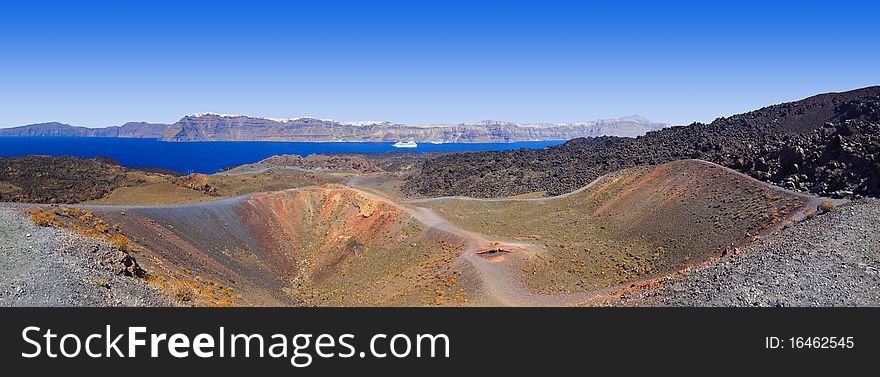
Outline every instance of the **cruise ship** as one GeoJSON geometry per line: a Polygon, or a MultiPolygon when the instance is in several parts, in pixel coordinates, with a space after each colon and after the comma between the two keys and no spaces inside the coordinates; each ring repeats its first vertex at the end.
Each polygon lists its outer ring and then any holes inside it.
{"type": "Polygon", "coordinates": [[[392,146],[399,148],[415,148],[419,145],[416,142],[412,141],[409,141],[405,142],[397,142],[392,146]]]}

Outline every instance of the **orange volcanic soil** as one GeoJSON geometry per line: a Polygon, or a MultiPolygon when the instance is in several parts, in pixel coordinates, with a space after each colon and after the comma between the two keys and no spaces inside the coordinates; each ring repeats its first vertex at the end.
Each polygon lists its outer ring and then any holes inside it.
{"type": "Polygon", "coordinates": [[[468,230],[501,240],[511,240],[532,245],[539,251],[532,258],[522,259],[518,267],[531,291],[549,295],[596,291],[671,273],[736,252],[738,247],[758,236],[791,224],[802,216],[804,208],[815,208],[817,201],[814,197],[785,191],[722,167],[701,161],[686,160],[649,167],[631,168],[599,178],[584,189],[560,197],[541,199],[481,199],[455,198],[423,200],[418,204],[431,208],[440,216],[468,230]]]}
{"type": "Polygon", "coordinates": [[[818,198],[785,191],[711,163],[692,160],[628,169],[602,177],[581,190],[560,197],[524,199],[435,198],[405,202],[340,184],[294,189],[204,203],[169,206],[90,206],[99,217],[119,226],[137,247],[139,261],[152,276],[152,281],[181,303],[195,305],[305,305],[314,306],[431,305],[571,305],[612,290],[715,261],[756,237],[789,225],[803,216],[806,208],[815,208],[818,198]]]}
{"type": "MultiPolygon", "coordinates": [[[[453,304],[458,291],[456,273],[451,266],[459,240],[451,234],[429,230],[402,210],[341,186],[324,187],[283,191],[224,201],[167,207],[96,207],[95,212],[122,227],[130,239],[140,246],[148,262],[144,263],[150,271],[184,281],[205,280],[211,282],[209,289],[216,286],[232,288],[228,296],[237,305],[414,305],[440,303],[453,304]]],[[[200,304],[217,303],[211,296],[200,304]]]]}

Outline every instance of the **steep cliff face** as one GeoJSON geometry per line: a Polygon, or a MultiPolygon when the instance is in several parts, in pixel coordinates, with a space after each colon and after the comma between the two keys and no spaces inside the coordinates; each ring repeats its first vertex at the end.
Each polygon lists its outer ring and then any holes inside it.
{"type": "Polygon", "coordinates": [[[169,126],[166,124],[155,124],[143,122],[131,122],[127,123],[122,126],[113,126],[102,128],[92,128],[77,126],[72,126],[67,124],[56,122],[50,122],[9,128],[0,129],[0,136],[27,137],[111,137],[134,138],[159,138],[169,126]]]}
{"type": "Polygon", "coordinates": [[[484,142],[504,142],[550,140],[565,140],[582,137],[614,136],[635,137],[668,126],[635,116],[575,123],[535,123],[523,124],[495,121],[482,121],[470,124],[442,125],[408,125],[385,122],[361,122],[351,123],[312,118],[278,119],[259,118],[241,115],[226,115],[206,113],[186,116],[171,125],[140,122],[130,122],[123,125],[100,128],[90,128],[55,122],[0,129],[0,136],[39,137],[99,137],[152,138],[167,141],[235,141],[348,142],[391,142],[402,141],[461,143],[484,142]]]}
{"type": "Polygon", "coordinates": [[[0,136],[79,136],[84,136],[88,133],[88,129],[84,127],[74,127],[66,124],[55,122],[50,122],[48,123],[43,123],[10,128],[0,129],[0,136]]]}
{"type": "Polygon", "coordinates": [[[305,118],[288,121],[279,121],[268,119],[245,116],[229,116],[213,114],[203,114],[184,117],[166,130],[162,139],[166,141],[302,141],[333,141],[338,140],[347,135],[346,128],[337,123],[317,119],[305,118]]]}
{"type": "Polygon", "coordinates": [[[107,137],[112,137],[143,138],[160,138],[169,126],[168,124],[158,124],[142,122],[129,122],[119,127],[112,126],[104,129],[108,131],[107,137]],[[116,135],[112,135],[114,128],[116,131],[116,135]]]}
{"type": "Polygon", "coordinates": [[[405,140],[420,142],[504,142],[542,140],[565,140],[580,137],[605,136],[610,135],[632,137],[663,128],[666,124],[657,123],[638,117],[631,117],[576,123],[545,123],[523,124],[494,121],[483,121],[472,124],[442,125],[407,125],[382,122],[356,124],[310,118],[278,120],[237,115],[201,114],[185,117],[168,128],[161,139],[168,141],[286,141],[317,142],[340,141],[367,142],[387,142],[405,140]]]}

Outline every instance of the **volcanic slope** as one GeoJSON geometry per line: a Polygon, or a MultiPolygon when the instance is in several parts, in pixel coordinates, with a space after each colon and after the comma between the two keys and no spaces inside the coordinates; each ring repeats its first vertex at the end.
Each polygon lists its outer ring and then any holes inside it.
{"type": "Polygon", "coordinates": [[[751,243],[743,249],[741,255],[725,257],[721,262],[690,271],[618,290],[610,294],[596,296],[584,302],[585,305],[620,306],[850,306],[880,306],[880,234],[876,231],[880,226],[880,199],[863,199],[844,204],[828,213],[808,219],[797,225],[751,243]]]}
{"type": "Polygon", "coordinates": [[[402,188],[405,193],[415,196],[465,195],[477,197],[498,197],[540,192],[556,195],[574,190],[602,175],[633,166],[656,164],[691,158],[711,161],[745,173],[760,180],[799,191],[838,198],[875,197],[880,195],[880,136],[880,85],[845,92],[821,94],[798,101],[770,106],[750,112],[717,119],[710,124],[696,123],[686,126],[669,127],[635,138],[602,137],[573,139],[564,144],[539,150],[488,151],[444,155],[425,161],[417,173],[409,176],[402,188]]]}
{"type": "Polygon", "coordinates": [[[455,197],[415,200],[413,204],[428,207],[441,217],[466,229],[499,240],[510,240],[529,245],[524,249],[536,251],[530,257],[518,257],[516,251],[500,248],[485,251],[479,255],[512,265],[507,270],[521,274],[530,291],[541,294],[555,295],[594,291],[672,273],[688,267],[712,262],[756,237],[790,225],[801,218],[820,202],[816,197],[789,192],[711,163],[694,160],[684,160],[655,166],[631,168],[601,177],[581,190],[553,198],[527,199],[482,199],[455,197]]]}
{"type": "Polygon", "coordinates": [[[139,262],[170,295],[185,304],[356,306],[389,305],[570,305],[637,281],[673,273],[687,267],[710,263],[760,234],[772,232],[799,219],[820,199],[779,189],[717,165],[693,159],[649,167],[632,168],[602,177],[580,190],[555,198],[511,199],[438,198],[399,203],[381,194],[338,185],[294,189],[204,203],[170,206],[90,206],[96,215],[118,225],[138,248],[139,262]]]}
{"type": "Polygon", "coordinates": [[[159,180],[170,179],[169,175],[150,170],[123,167],[114,161],[106,158],[89,159],[66,156],[22,156],[18,157],[0,157],[0,202],[63,203],[76,203],[103,197],[115,190],[121,188],[144,186],[159,180]]]}
{"type": "Polygon", "coordinates": [[[287,305],[340,306],[464,304],[468,286],[452,264],[464,241],[454,234],[429,228],[403,209],[381,199],[344,186],[326,186],[288,190],[205,203],[170,206],[93,206],[88,208],[109,222],[118,223],[146,257],[139,259],[149,273],[158,276],[168,292],[173,294],[182,287],[200,283],[206,288],[187,293],[184,298],[197,305],[210,305],[216,301],[217,287],[236,305],[287,305]]]}

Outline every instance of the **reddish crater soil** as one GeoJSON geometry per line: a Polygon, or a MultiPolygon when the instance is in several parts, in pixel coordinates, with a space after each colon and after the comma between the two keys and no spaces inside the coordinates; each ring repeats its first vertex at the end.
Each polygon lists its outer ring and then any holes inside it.
{"type": "Polygon", "coordinates": [[[805,209],[816,208],[818,198],[782,190],[720,166],[692,159],[654,166],[633,168],[604,176],[576,192],[552,198],[507,199],[441,198],[402,201],[347,186],[329,185],[272,192],[205,203],[170,206],[91,206],[97,215],[120,227],[137,247],[138,260],[171,297],[191,305],[298,305],[321,306],[421,305],[573,305],[601,293],[716,261],[761,235],[786,227],[805,215],[805,209]]]}
{"type": "Polygon", "coordinates": [[[187,286],[203,282],[207,292],[195,292],[208,297],[180,297],[200,304],[225,303],[227,298],[235,305],[411,305],[464,303],[464,291],[452,262],[462,244],[460,237],[442,231],[430,230],[402,209],[345,187],[328,185],[323,187],[282,191],[207,203],[161,207],[93,207],[96,213],[123,228],[129,239],[139,246],[147,269],[157,275],[187,286]]]}
{"type": "Polygon", "coordinates": [[[738,248],[756,237],[790,225],[803,216],[805,208],[815,208],[818,201],[815,197],[790,192],[771,186],[723,167],[697,160],[685,160],[649,167],[632,168],[601,177],[583,189],[559,197],[535,199],[482,199],[451,197],[416,201],[418,205],[429,207],[437,214],[469,231],[499,240],[509,240],[531,246],[525,248],[534,251],[529,258],[517,258],[509,253],[487,251],[483,256],[508,261],[511,272],[516,268],[532,292],[547,295],[559,295],[592,292],[672,273],[684,268],[714,261],[725,255],[738,252],[738,248]]]}

